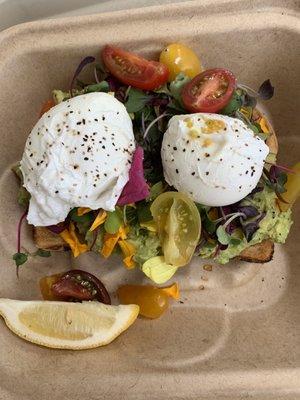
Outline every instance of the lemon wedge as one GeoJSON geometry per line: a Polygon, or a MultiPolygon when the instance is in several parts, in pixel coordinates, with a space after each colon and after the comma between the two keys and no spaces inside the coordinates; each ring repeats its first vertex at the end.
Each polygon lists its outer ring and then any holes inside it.
{"type": "Polygon", "coordinates": [[[137,317],[139,312],[139,306],[132,304],[115,306],[94,302],[72,303],[68,302],[46,301],[25,301],[5,299],[0,299],[0,315],[2,315],[9,329],[22,338],[33,343],[43,346],[54,348],[78,350],[93,348],[105,345],[111,342],[131,325],[137,317]]]}

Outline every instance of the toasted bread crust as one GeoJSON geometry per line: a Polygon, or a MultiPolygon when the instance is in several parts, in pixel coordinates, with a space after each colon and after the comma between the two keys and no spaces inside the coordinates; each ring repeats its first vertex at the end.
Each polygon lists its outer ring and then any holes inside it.
{"type": "Polygon", "coordinates": [[[268,239],[260,243],[251,246],[242,251],[238,258],[243,261],[246,261],[254,263],[265,263],[271,261],[273,257],[274,251],[274,244],[272,240],[268,239]]]}
{"type": "Polygon", "coordinates": [[[52,251],[61,251],[69,249],[67,244],[59,235],[52,232],[48,229],[44,227],[34,227],[33,234],[34,241],[37,247],[41,249],[52,251]]]}

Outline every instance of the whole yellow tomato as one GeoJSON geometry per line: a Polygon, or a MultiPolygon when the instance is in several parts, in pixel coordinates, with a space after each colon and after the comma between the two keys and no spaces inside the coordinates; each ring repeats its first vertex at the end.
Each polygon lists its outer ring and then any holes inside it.
{"type": "Polygon", "coordinates": [[[177,283],[174,283],[173,285],[164,288],[151,286],[152,285],[124,285],[118,288],[117,293],[121,304],[135,304],[139,305],[140,309],[139,313],[143,316],[149,318],[153,319],[158,318],[168,309],[169,305],[169,298],[173,298],[177,300],[179,297],[179,289],[177,283]]]}
{"type": "Polygon", "coordinates": [[[178,43],[174,43],[165,47],[161,53],[159,61],[167,66],[169,70],[169,81],[174,80],[178,74],[182,72],[189,77],[193,78],[197,75],[203,70],[199,59],[192,49],[182,44],[178,43]]]}

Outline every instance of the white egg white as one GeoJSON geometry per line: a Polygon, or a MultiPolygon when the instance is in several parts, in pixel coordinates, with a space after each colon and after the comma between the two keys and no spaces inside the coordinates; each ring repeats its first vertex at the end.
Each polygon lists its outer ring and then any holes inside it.
{"type": "Polygon", "coordinates": [[[216,114],[197,113],[188,115],[175,116],[170,119],[168,128],[164,135],[161,152],[165,178],[168,184],[192,198],[195,202],[210,206],[223,206],[235,203],[247,196],[256,186],[261,176],[265,159],[269,152],[268,146],[247,127],[245,123],[238,119],[216,114]]]}
{"type": "Polygon", "coordinates": [[[57,105],[43,115],[34,127],[27,140],[21,163],[21,169],[24,179],[24,185],[31,195],[28,216],[28,222],[36,226],[46,226],[56,224],[64,220],[71,209],[75,207],[88,207],[96,209],[114,210],[117,201],[124,187],[128,180],[130,165],[135,148],[134,137],[131,120],[123,104],[111,95],[104,93],[91,93],[72,98],[57,105]]]}

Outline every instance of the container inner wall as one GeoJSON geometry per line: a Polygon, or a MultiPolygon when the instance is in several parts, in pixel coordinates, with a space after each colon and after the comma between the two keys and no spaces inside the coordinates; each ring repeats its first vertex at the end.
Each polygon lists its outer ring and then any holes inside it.
{"type": "MultiPolygon", "coordinates": [[[[264,265],[235,261],[226,266],[213,265],[211,273],[203,269],[204,261],[196,259],[173,279],[180,283],[182,303],[175,303],[167,314],[157,321],[140,320],[128,331],[107,347],[83,352],[49,350],[32,345],[14,336],[0,321],[0,398],[15,399],[66,398],[78,399],[85,395],[91,400],[105,394],[113,398],[197,398],[201,395],[207,398],[241,398],[246,393],[265,399],[294,398],[299,389],[299,286],[300,282],[299,205],[294,210],[294,224],[286,245],[276,247],[274,261],[264,265]]],[[[101,47],[107,43],[113,43],[150,57],[156,57],[165,44],[176,41],[189,45],[200,55],[205,67],[225,67],[232,70],[240,81],[256,89],[266,79],[270,78],[275,90],[275,97],[267,104],[279,141],[279,161],[290,166],[299,159],[299,81],[300,59],[299,21],[290,9],[267,6],[260,12],[243,9],[241,2],[219,1],[209,7],[188,4],[111,14],[37,23],[14,28],[0,35],[0,132],[2,140],[0,162],[0,243],[1,271],[0,296],[19,299],[39,299],[38,281],[42,276],[69,269],[71,265],[89,270],[99,276],[112,292],[122,283],[146,282],[140,271],[125,271],[119,258],[106,261],[93,254],[85,254],[75,261],[66,253],[56,253],[50,258],[33,260],[20,269],[20,280],[16,279],[12,255],[15,251],[17,222],[22,212],[16,201],[18,183],[9,168],[20,159],[26,138],[37,119],[42,103],[49,98],[53,88],[67,89],[74,70],[82,58],[88,55],[99,57],[101,47]]],[[[33,247],[31,228],[24,230],[24,247],[33,247]]],[[[83,79],[88,79],[91,73],[87,71],[83,79]]]]}

